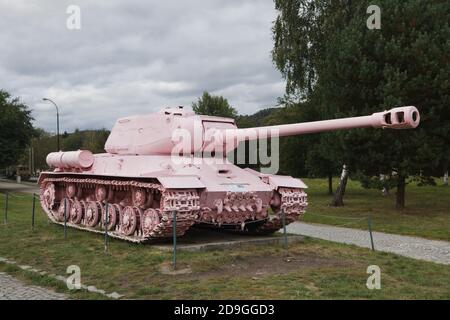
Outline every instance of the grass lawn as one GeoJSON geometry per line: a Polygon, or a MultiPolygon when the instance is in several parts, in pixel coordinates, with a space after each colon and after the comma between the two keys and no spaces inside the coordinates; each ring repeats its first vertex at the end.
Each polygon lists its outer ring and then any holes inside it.
{"type": "MultiPolygon", "coordinates": [[[[290,262],[285,261],[285,251],[278,245],[241,248],[192,253],[180,252],[178,258],[180,268],[189,267],[192,272],[188,274],[170,275],[161,273],[161,267],[170,264],[172,253],[159,251],[150,245],[137,245],[111,239],[109,254],[103,253],[103,236],[69,229],[68,239],[64,240],[62,227],[49,223],[41,210],[37,210],[35,231],[31,231],[31,196],[25,196],[18,198],[10,198],[9,224],[0,223],[0,256],[52,273],[64,275],[67,267],[74,264],[81,268],[83,284],[95,286],[108,292],[115,291],[130,299],[172,299],[176,298],[195,299],[315,299],[344,299],[348,298],[365,299],[450,299],[450,267],[355,247],[317,240],[307,239],[302,243],[291,245],[289,250],[290,262]],[[381,268],[381,290],[368,290],[365,285],[368,275],[365,270],[373,263],[381,268]]],[[[12,266],[0,263],[0,271],[5,271],[28,282],[53,288],[57,291],[67,293],[71,299],[83,298],[95,299],[104,297],[82,291],[67,291],[63,284],[44,276],[35,275],[12,266]]],[[[312,194],[312,202],[320,196],[312,194]]],[[[348,202],[357,201],[349,197],[348,202]]],[[[0,202],[0,209],[5,203],[0,202]]]]}
{"type": "MultiPolygon", "coordinates": [[[[341,217],[351,217],[355,218],[371,216],[373,230],[380,231],[450,241],[450,188],[441,185],[420,187],[414,184],[408,184],[406,188],[406,208],[400,211],[395,209],[395,189],[387,196],[382,196],[381,191],[372,189],[365,189],[361,187],[359,182],[349,180],[344,199],[345,207],[330,207],[331,196],[327,194],[328,187],[326,179],[302,179],[309,187],[308,191],[309,207],[302,221],[335,225],[344,225],[355,228],[368,229],[367,220],[357,221],[344,219],[341,217]]],[[[336,187],[339,179],[334,179],[332,186],[336,187]]]]}

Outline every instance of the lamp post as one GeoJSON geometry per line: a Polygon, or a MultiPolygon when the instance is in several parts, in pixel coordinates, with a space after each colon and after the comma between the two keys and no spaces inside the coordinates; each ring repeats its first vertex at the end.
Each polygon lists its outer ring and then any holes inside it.
{"type": "Polygon", "coordinates": [[[47,98],[43,98],[43,101],[48,101],[52,103],[55,106],[57,114],[57,151],[60,151],[60,147],[59,130],[59,109],[56,103],[52,100],[47,98]]]}

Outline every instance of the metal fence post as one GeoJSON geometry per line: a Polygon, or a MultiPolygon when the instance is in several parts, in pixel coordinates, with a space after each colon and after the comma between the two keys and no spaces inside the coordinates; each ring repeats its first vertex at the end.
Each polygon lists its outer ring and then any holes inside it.
{"type": "Polygon", "coordinates": [[[35,208],[36,198],[36,194],[34,193],[33,192],[32,208],[32,229],[34,232],[35,222],[35,208]]]}
{"type": "Polygon", "coordinates": [[[177,242],[176,235],[176,211],[173,211],[173,269],[176,270],[176,253],[177,249],[176,248],[177,245],[176,240],[177,242]]]}
{"type": "Polygon", "coordinates": [[[371,218],[372,217],[368,216],[368,225],[370,237],[371,245],[372,250],[375,251],[374,246],[372,231],[372,225],[371,218]]]}
{"type": "Polygon", "coordinates": [[[109,209],[108,202],[106,202],[105,207],[105,239],[104,250],[106,254],[108,251],[108,233],[109,215],[109,209]]]}
{"type": "Polygon", "coordinates": [[[8,202],[9,196],[8,192],[5,192],[5,206],[4,217],[4,221],[5,225],[7,224],[8,220],[8,202]]]}
{"type": "Polygon", "coordinates": [[[64,239],[67,239],[67,200],[68,199],[64,198],[64,239]]]}
{"type": "Polygon", "coordinates": [[[285,211],[286,210],[282,209],[282,222],[283,226],[284,240],[284,246],[287,251],[288,249],[288,242],[287,238],[286,221],[286,216],[285,211]]]}

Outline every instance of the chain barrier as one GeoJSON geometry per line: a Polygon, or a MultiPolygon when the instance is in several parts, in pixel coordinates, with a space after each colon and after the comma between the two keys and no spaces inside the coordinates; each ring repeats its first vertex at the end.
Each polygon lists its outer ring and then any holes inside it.
{"type": "Polygon", "coordinates": [[[29,194],[24,193],[10,192],[0,191],[0,192],[3,196],[0,197],[0,200],[4,199],[4,226],[8,225],[8,215],[11,213],[17,213],[13,211],[15,210],[13,209],[15,208],[11,209],[12,205],[11,200],[16,199],[28,199],[30,200],[32,205],[31,216],[31,227],[34,232],[35,224],[35,219],[36,201],[36,197],[40,197],[35,193],[29,194]]]}
{"type": "Polygon", "coordinates": [[[15,198],[27,198],[35,196],[39,196],[35,193],[28,193],[30,194],[24,193],[10,192],[6,192],[2,191],[1,194],[7,194],[12,197],[15,198]]]}
{"type": "MultiPolygon", "coordinates": [[[[36,196],[39,200],[39,195],[35,193],[31,194],[20,193],[14,192],[0,192],[0,194],[3,194],[5,199],[4,208],[4,225],[8,225],[8,212],[12,212],[9,208],[10,204],[9,201],[9,197],[18,199],[22,199],[29,198],[32,202],[32,217],[31,221],[32,229],[33,231],[35,227],[35,216],[36,196]]],[[[346,217],[313,213],[312,216],[317,216],[335,219],[345,220],[349,222],[341,224],[335,226],[341,227],[345,227],[360,223],[362,221],[367,220],[370,238],[371,247],[373,251],[375,251],[372,231],[372,220],[370,216],[364,217],[346,217]]],[[[250,224],[267,221],[267,218],[263,219],[255,220],[245,222],[245,226],[250,224]]],[[[108,233],[105,229],[105,252],[107,252],[108,240],[108,233]]],[[[195,222],[199,223],[215,225],[218,223],[197,220],[195,222]]],[[[65,239],[67,237],[67,227],[65,222],[64,232],[65,239]]],[[[236,224],[225,223],[221,223],[220,226],[230,226],[236,224]]],[[[176,256],[176,243],[174,239],[174,256],[176,256]]],[[[64,213],[66,223],[67,216],[67,212],[64,213]]],[[[176,258],[174,259],[174,268],[176,265],[176,258]]],[[[175,231],[176,226],[172,227],[175,231]]],[[[64,210],[66,211],[66,205],[64,210]]],[[[286,242],[285,245],[287,247],[286,242]]]]}
{"type": "Polygon", "coordinates": [[[367,221],[371,247],[372,251],[375,251],[372,230],[372,219],[370,215],[369,216],[361,217],[345,217],[329,215],[326,215],[314,213],[315,214],[309,214],[313,216],[318,216],[336,219],[348,220],[352,220],[349,222],[342,224],[335,225],[335,226],[340,227],[346,227],[350,225],[356,224],[362,221],[367,221]]]}

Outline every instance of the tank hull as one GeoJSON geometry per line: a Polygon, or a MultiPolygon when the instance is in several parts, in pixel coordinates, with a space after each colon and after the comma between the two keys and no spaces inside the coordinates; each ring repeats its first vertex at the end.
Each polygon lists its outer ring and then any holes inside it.
{"type": "Polygon", "coordinates": [[[177,236],[182,236],[193,224],[247,233],[273,233],[282,227],[282,215],[284,211],[286,225],[296,220],[305,212],[307,204],[305,186],[301,181],[291,177],[264,175],[249,169],[242,169],[224,160],[212,160],[206,164],[203,158],[174,159],[170,156],[151,155],[147,156],[134,156],[103,154],[97,154],[90,168],[68,168],[63,166],[50,172],[43,172],[39,178],[41,205],[51,221],[58,224],[64,224],[64,218],[69,227],[103,234],[106,228],[112,237],[133,242],[145,242],[173,237],[173,216],[175,212],[177,236]]]}

